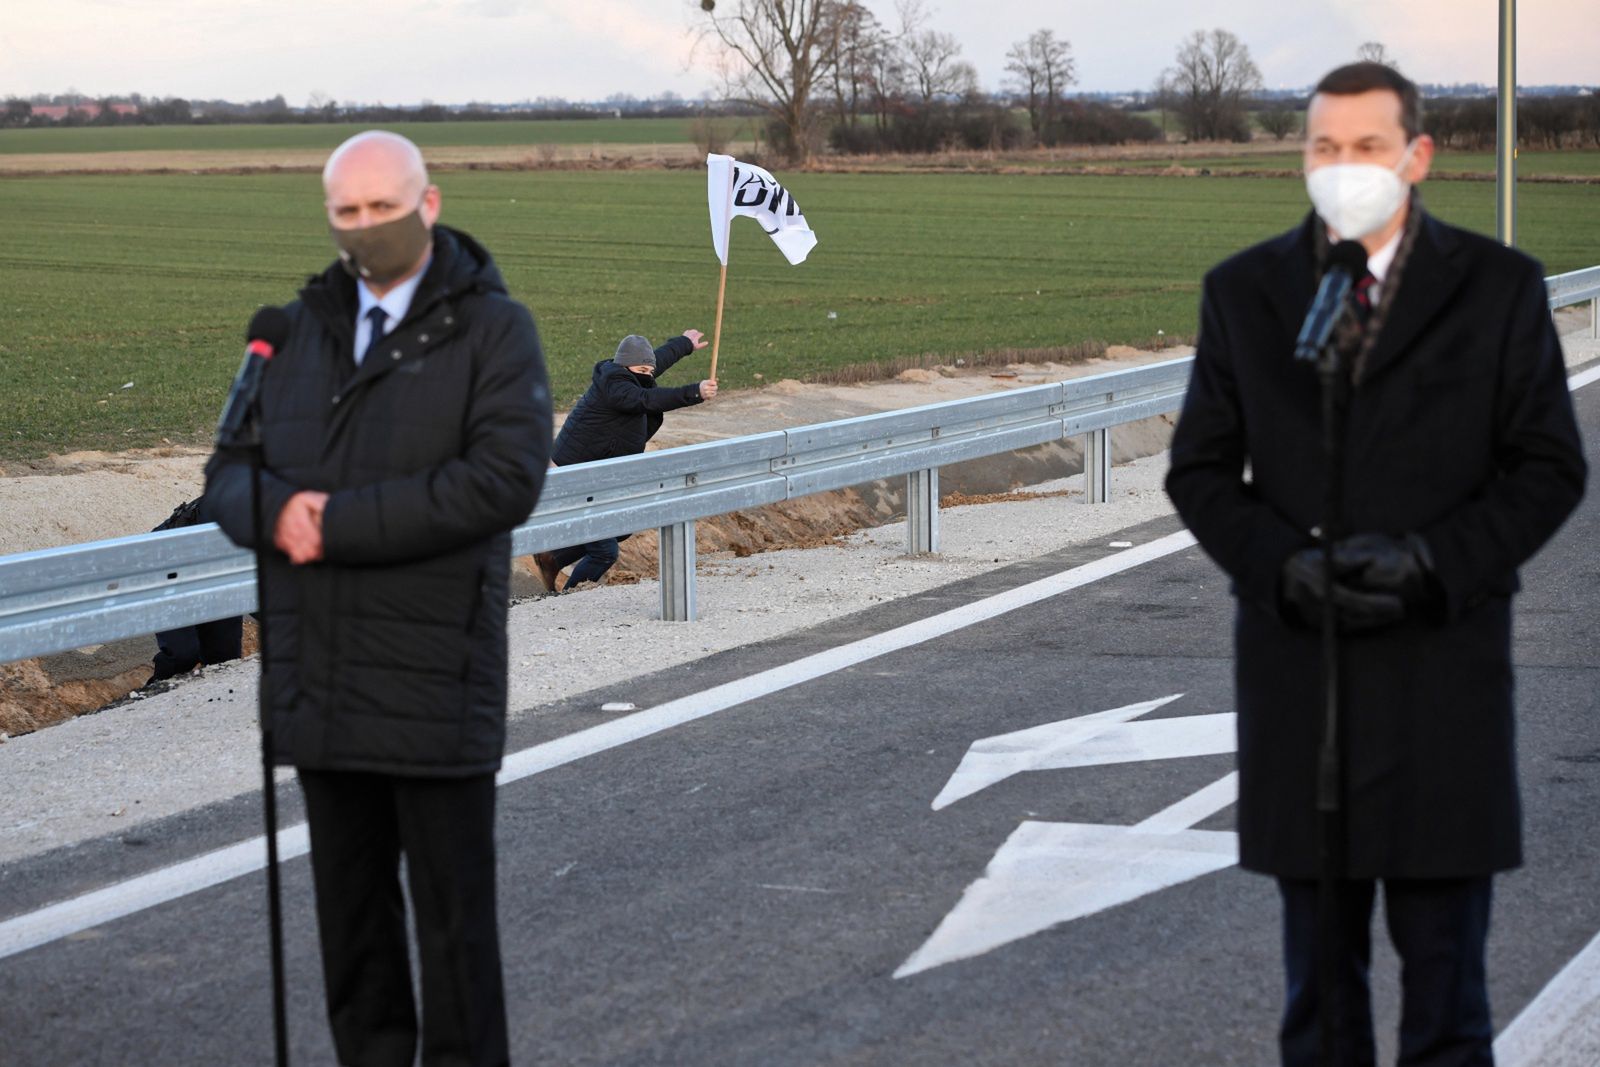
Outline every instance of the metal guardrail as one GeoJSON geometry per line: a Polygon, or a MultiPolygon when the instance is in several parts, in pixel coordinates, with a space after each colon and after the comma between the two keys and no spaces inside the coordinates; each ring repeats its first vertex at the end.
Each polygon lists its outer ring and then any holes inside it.
{"type": "MultiPolygon", "coordinates": [[[[908,549],[925,552],[938,548],[937,470],[941,466],[1087,434],[1091,500],[1104,501],[1108,485],[1110,427],[1179,409],[1191,362],[1188,358],[985,396],[550,470],[538,507],[528,521],[512,531],[513,554],[523,555],[651,528],[661,529],[662,617],[671,621],[694,618],[694,520],[899,475],[908,476],[908,549]]],[[[0,557],[0,663],[72,649],[252,611],[255,605],[253,556],[233,545],[213,523],[195,527],[0,557]]]]}
{"type": "MultiPolygon", "coordinates": [[[[1088,498],[1099,503],[1108,497],[1110,471],[1109,427],[1179,409],[1191,360],[1182,359],[1031,388],[552,470],[535,513],[513,532],[513,553],[523,555],[651,528],[660,529],[662,618],[687,621],[695,616],[694,520],[903,474],[907,479],[907,545],[910,552],[938,551],[938,470],[942,466],[1084,434],[1088,498]]],[[[248,612],[255,608],[253,557],[233,546],[215,525],[209,525],[0,557],[0,664],[248,612]]],[[[1599,266],[1546,278],[1551,310],[1589,301],[1592,337],[1600,330],[1600,270],[1599,266]]]]}
{"type": "Polygon", "coordinates": [[[1590,318],[1589,337],[1600,338],[1600,266],[1596,266],[1545,278],[1549,299],[1549,307],[1553,311],[1559,308],[1585,302],[1590,303],[1590,318]]]}

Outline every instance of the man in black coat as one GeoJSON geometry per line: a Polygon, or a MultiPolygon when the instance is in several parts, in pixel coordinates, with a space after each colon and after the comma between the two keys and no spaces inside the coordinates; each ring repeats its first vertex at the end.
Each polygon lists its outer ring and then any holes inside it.
{"type": "MultiPolygon", "coordinates": [[[[405,855],[421,965],[423,1064],[503,1064],[508,1056],[495,904],[494,787],[505,741],[509,530],[533,510],[547,469],[552,413],[539,339],[529,311],[511,299],[487,251],[463,233],[439,226],[440,196],[411,141],[371,131],[351,138],[331,155],[324,172],[327,212],[340,257],[287,307],[293,330],[262,380],[259,419],[264,463],[263,524],[273,547],[263,563],[269,660],[262,668],[278,763],[296,766],[305,798],[330,1020],[341,1064],[410,1065],[418,1040],[398,865],[405,855]]],[[[252,546],[249,463],[244,455],[222,449],[207,463],[207,509],[237,543],[252,546]]]]}
{"type": "Polygon", "coordinates": [[[1492,1035],[1483,968],[1492,874],[1520,864],[1521,842],[1513,731],[1511,604],[1519,567],[1554,533],[1582,496],[1586,471],[1539,264],[1514,250],[1432,219],[1410,188],[1425,177],[1431,157],[1415,86],[1386,66],[1360,63],[1334,71],[1318,86],[1308,113],[1305,165],[1315,211],[1299,228],[1226,260],[1206,277],[1193,378],[1172,445],[1168,492],[1202,546],[1232,578],[1236,616],[1240,852],[1242,865],[1280,879],[1289,997],[1279,1040],[1284,1064],[1318,1064],[1318,815],[1315,792],[1323,686],[1317,625],[1325,595],[1334,598],[1340,624],[1344,810],[1341,975],[1343,1063],[1371,1063],[1374,1056],[1366,971],[1375,880],[1382,880],[1390,934],[1404,964],[1401,1064],[1490,1064],[1492,1035]],[[1292,359],[1296,333],[1312,299],[1330,241],[1359,240],[1368,268],[1336,337],[1347,373],[1339,391],[1345,454],[1335,585],[1325,594],[1313,531],[1322,520],[1324,485],[1317,373],[1292,359]]]}
{"type": "MultiPolygon", "coordinates": [[[[640,334],[624,337],[613,357],[595,364],[591,384],[565,421],[555,441],[553,464],[563,466],[642,453],[663,423],[665,412],[714,399],[718,384],[713,378],[678,387],[659,387],[657,377],[686,356],[707,346],[700,331],[689,330],[654,349],[640,334]]],[[[568,591],[585,582],[597,582],[618,559],[620,538],[609,538],[534,556],[548,591],[556,592],[559,572],[575,563],[563,591],[568,591]]]]}

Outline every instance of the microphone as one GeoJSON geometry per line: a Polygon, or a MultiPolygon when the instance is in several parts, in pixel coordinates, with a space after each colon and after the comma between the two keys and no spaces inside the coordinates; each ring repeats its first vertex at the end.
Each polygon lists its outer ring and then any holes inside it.
{"type": "Polygon", "coordinates": [[[1344,309],[1346,299],[1354,284],[1366,271],[1368,257],[1365,248],[1357,241],[1343,240],[1330,250],[1326,271],[1295,343],[1294,358],[1298,361],[1316,361],[1327,344],[1344,309]]]}
{"type": "Polygon", "coordinates": [[[247,345],[244,357],[233,383],[227,402],[217,428],[216,446],[224,447],[236,444],[255,404],[259,392],[261,380],[268,362],[288,337],[291,329],[291,321],[282,307],[261,307],[251,319],[247,332],[247,345]]]}

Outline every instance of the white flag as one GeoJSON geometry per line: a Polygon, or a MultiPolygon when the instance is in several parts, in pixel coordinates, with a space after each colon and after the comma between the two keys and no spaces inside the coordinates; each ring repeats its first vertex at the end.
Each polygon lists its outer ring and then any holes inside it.
{"type": "Polygon", "coordinates": [[[767,170],[737,160],[727,155],[709,154],[707,158],[708,174],[708,196],[714,249],[721,263],[726,266],[728,259],[728,233],[733,215],[742,215],[754,218],[792,265],[802,263],[818,241],[792,196],[767,170]]]}

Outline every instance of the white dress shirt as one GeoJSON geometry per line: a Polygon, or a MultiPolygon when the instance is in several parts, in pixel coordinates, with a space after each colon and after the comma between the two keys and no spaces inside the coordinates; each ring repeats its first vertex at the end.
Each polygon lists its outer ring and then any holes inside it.
{"type": "Polygon", "coordinates": [[[1371,306],[1376,307],[1382,298],[1382,291],[1386,276],[1394,261],[1404,230],[1404,226],[1379,250],[1368,257],[1367,269],[1376,279],[1369,292],[1371,306]]]}
{"type": "Polygon", "coordinates": [[[407,313],[416,292],[431,263],[431,259],[414,275],[391,290],[381,299],[372,294],[364,280],[358,279],[358,305],[353,356],[356,364],[360,365],[371,342],[372,324],[367,313],[374,307],[381,307],[387,315],[382,333],[386,334],[402,321],[407,313]]]}

